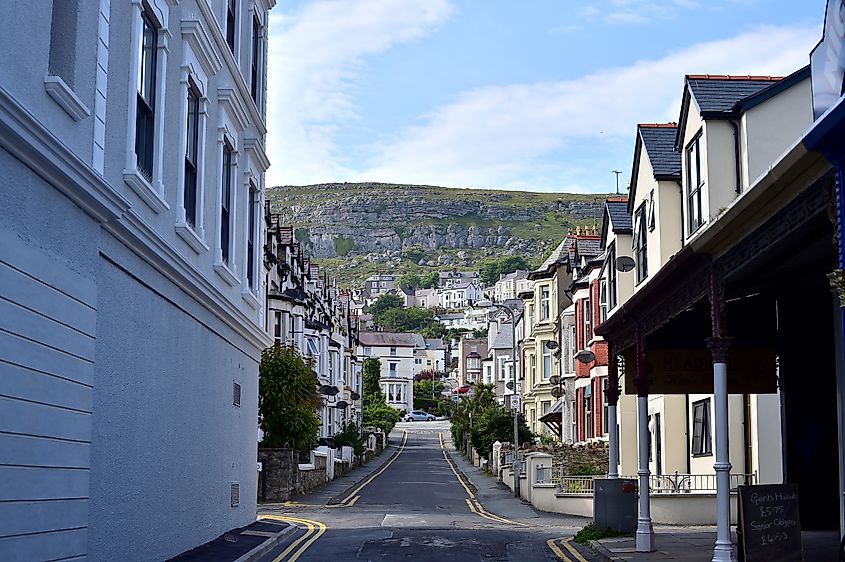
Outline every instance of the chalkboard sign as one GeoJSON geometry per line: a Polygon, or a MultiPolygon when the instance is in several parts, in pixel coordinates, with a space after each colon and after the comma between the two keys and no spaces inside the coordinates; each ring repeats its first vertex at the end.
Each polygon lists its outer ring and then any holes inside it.
{"type": "Polygon", "coordinates": [[[739,503],[738,538],[741,559],[747,562],[790,562],[803,560],[798,502],[798,496],[794,485],[786,484],[738,486],[739,503]]]}

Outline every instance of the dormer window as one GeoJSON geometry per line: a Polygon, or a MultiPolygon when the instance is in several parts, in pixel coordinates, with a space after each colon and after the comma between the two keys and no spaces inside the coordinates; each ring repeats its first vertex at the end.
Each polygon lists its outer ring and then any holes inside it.
{"type": "Polygon", "coordinates": [[[702,190],[704,182],[701,172],[701,160],[700,147],[701,135],[699,134],[688,147],[686,151],[687,179],[687,207],[688,233],[691,234],[697,230],[704,222],[702,203],[702,190]]]}

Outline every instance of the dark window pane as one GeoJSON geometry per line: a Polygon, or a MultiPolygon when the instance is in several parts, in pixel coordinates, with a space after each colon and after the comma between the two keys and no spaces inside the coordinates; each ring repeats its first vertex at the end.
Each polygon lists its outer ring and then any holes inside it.
{"type": "Polygon", "coordinates": [[[235,40],[236,18],[236,0],[227,0],[227,15],[226,36],[227,42],[233,54],[235,53],[235,40]]]}
{"type": "Polygon", "coordinates": [[[256,190],[251,187],[249,191],[248,225],[249,231],[248,230],[247,258],[247,278],[250,289],[254,287],[254,274],[255,264],[254,247],[255,225],[256,219],[255,215],[256,197],[256,190]]]}
{"type": "Polygon", "coordinates": [[[260,48],[260,39],[261,27],[257,18],[253,16],[252,43],[251,72],[251,95],[256,104],[259,104],[258,92],[259,94],[258,75],[260,48]]]}
{"type": "Polygon", "coordinates": [[[231,197],[232,156],[232,151],[228,143],[224,143],[223,153],[222,174],[222,192],[221,215],[221,241],[222,257],[225,262],[229,264],[230,254],[230,230],[229,225],[230,219],[231,197]]]}
{"type": "Polygon", "coordinates": [[[190,225],[195,226],[196,222],[197,180],[197,158],[199,134],[199,97],[194,88],[189,85],[187,95],[187,139],[185,163],[184,205],[186,213],[186,220],[190,225]]]}
{"type": "Polygon", "coordinates": [[[142,13],[143,31],[141,48],[138,54],[140,67],[137,98],[136,103],[136,129],[135,150],[138,169],[148,181],[152,181],[154,142],[155,105],[155,95],[157,75],[157,43],[158,31],[145,9],[142,13]]]}

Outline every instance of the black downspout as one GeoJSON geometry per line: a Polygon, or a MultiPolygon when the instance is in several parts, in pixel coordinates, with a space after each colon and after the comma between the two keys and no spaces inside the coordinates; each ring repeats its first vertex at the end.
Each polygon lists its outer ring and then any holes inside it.
{"type": "Polygon", "coordinates": [[[750,446],[750,418],[749,414],[750,406],[749,394],[743,394],[742,397],[743,421],[743,443],[744,479],[744,485],[750,485],[755,483],[750,481],[749,475],[751,471],[752,462],[750,446]]]}
{"type": "Polygon", "coordinates": [[[681,200],[681,215],[680,226],[680,247],[682,250],[685,246],[684,226],[685,222],[685,217],[683,212],[684,204],[684,196],[683,185],[681,180],[675,180],[679,188],[681,200]]]}
{"type": "Polygon", "coordinates": [[[685,402],[685,411],[684,415],[685,427],[686,462],[686,473],[691,474],[691,455],[690,438],[689,429],[690,425],[689,420],[689,406],[690,408],[689,394],[684,394],[685,402]]]}
{"type": "Polygon", "coordinates": [[[736,194],[740,194],[742,192],[741,173],[741,152],[739,130],[739,126],[737,121],[731,120],[729,122],[733,130],[734,134],[735,169],[735,179],[736,183],[735,190],[736,194]]]}

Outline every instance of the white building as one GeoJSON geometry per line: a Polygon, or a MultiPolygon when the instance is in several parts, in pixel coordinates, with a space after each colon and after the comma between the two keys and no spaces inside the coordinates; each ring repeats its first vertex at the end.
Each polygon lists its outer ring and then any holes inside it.
{"type": "Polygon", "coordinates": [[[0,10],[0,188],[0,303],[0,354],[3,358],[0,445],[5,506],[0,511],[1,557],[5,560],[83,559],[101,561],[165,560],[256,519],[257,373],[261,350],[272,343],[264,330],[261,214],[265,171],[265,63],[267,14],[276,1],[172,0],[121,1],[67,0],[59,2],[5,2],[0,10]]]}
{"type": "Polygon", "coordinates": [[[530,290],[533,286],[533,281],[528,280],[528,270],[518,270],[514,272],[500,275],[498,280],[493,287],[493,297],[496,302],[503,302],[506,300],[515,299],[519,293],[526,290],[530,290]]]}
{"type": "Polygon", "coordinates": [[[413,407],[413,383],[415,370],[415,349],[425,350],[425,342],[421,335],[412,333],[364,332],[359,332],[360,355],[365,358],[370,357],[378,358],[381,363],[381,371],[380,384],[388,404],[399,410],[411,411],[413,407]]]}
{"type": "Polygon", "coordinates": [[[451,287],[438,289],[440,306],[448,310],[461,310],[472,306],[475,302],[481,298],[481,288],[477,281],[454,282],[451,287]]]}
{"type": "Polygon", "coordinates": [[[415,291],[414,298],[414,305],[423,308],[435,308],[439,306],[439,296],[436,288],[430,288],[428,289],[419,289],[415,291]]]}

